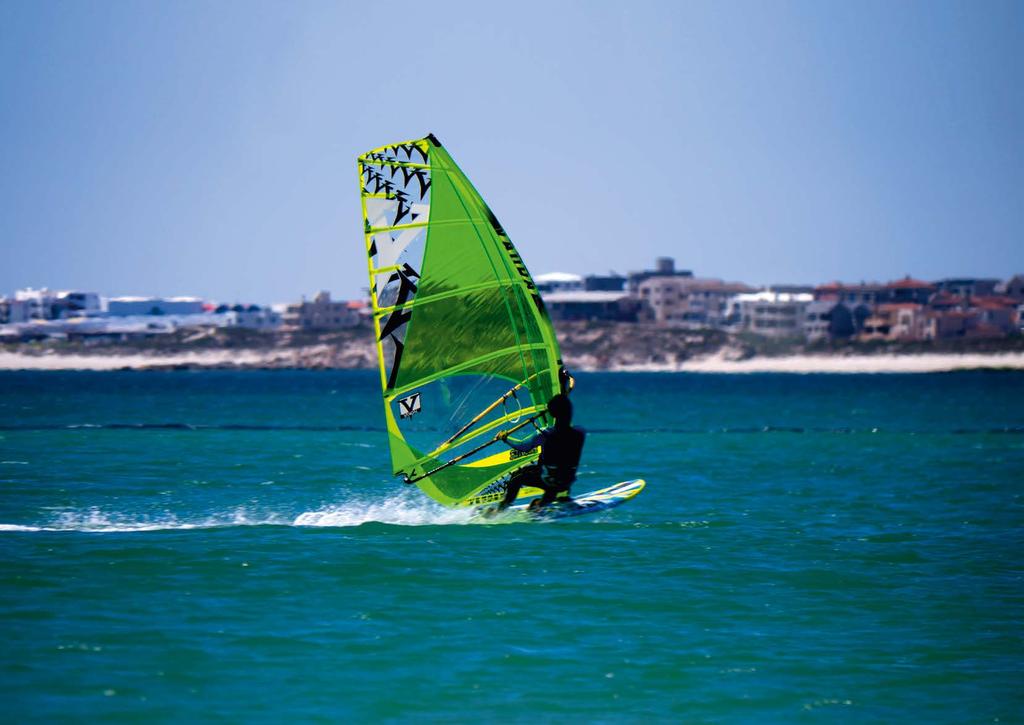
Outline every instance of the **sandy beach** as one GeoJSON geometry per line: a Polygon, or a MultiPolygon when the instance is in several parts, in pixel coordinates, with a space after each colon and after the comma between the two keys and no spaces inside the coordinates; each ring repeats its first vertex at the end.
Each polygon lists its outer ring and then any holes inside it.
{"type": "Polygon", "coordinates": [[[799,374],[822,373],[850,374],[863,373],[931,373],[973,369],[1024,369],[1024,353],[962,354],[943,353],[912,355],[865,355],[831,356],[800,355],[780,357],[759,357],[743,360],[729,360],[717,355],[701,359],[695,359],[672,365],[624,366],[616,369],[624,371],[632,370],[713,373],[795,373],[799,374]]]}
{"type": "MultiPolygon", "coordinates": [[[[844,374],[867,373],[930,373],[972,369],[1024,369],[1024,352],[962,354],[944,353],[909,355],[847,355],[843,356],[799,355],[776,357],[757,357],[741,360],[730,359],[720,354],[668,363],[614,364],[602,369],[618,372],[759,373],[829,373],[844,374]]],[[[48,354],[32,355],[0,351],[0,370],[76,370],[163,369],[179,367],[204,368],[367,368],[365,356],[357,355],[338,364],[337,358],[327,361],[324,349],[317,347],[273,350],[225,350],[168,354],[91,355],[87,354],[48,354]]],[[[584,360],[567,360],[572,368],[581,371],[598,369],[584,360]]]]}

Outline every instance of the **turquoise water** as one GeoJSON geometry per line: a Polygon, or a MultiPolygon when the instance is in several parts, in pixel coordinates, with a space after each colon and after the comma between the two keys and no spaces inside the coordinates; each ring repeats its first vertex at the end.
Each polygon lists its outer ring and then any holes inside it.
{"type": "Polygon", "coordinates": [[[578,376],[577,419],[590,430],[578,492],[641,476],[649,488],[628,505],[603,515],[550,524],[464,525],[464,515],[437,509],[390,477],[373,372],[281,372],[3,373],[0,380],[0,694],[8,719],[309,720],[547,721],[828,722],[1011,722],[1024,720],[1024,375],[1017,373],[869,376],[591,374],[578,376]]]}

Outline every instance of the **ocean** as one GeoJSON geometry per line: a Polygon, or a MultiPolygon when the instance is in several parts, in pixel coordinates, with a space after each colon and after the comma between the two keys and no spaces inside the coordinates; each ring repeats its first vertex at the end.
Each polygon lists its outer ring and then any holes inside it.
{"type": "Polygon", "coordinates": [[[562,722],[1021,722],[1024,713],[1024,373],[966,372],[929,375],[821,375],[581,374],[575,392],[576,422],[589,430],[577,493],[638,477],[649,482],[641,496],[611,512],[546,524],[467,525],[465,512],[444,510],[390,476],[376,373],[344,371],[0,373],[0,696],[7,720],[562,722]]]}

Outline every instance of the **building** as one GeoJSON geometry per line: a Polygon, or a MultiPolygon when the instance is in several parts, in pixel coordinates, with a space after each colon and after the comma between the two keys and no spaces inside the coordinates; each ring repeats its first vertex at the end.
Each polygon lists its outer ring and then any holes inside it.
{"type": "Polygon", "coordinates": [[[349,328],[358,326],[363,316],[360,311],[364,306],[358,302],[354,304],[344,301],[332,301],[329,292],[321,291],[311,302],[304,300],[300,303],[287,306],[281,320],[284,326],[291,329],[316,330],[331,330],[349,328]]]}
{"type": "Polygon", "coordinates": [[[761,292],[736,294],[729,302],[729,317],[738,329],[769,337],[797,337],[803,335],[807,307],[813,300],[813,294],[796,294],[762,291],[761,292]]]}
{"type": "Polygon", "coordinates": [[[688,276],[652,276],[640,283],[636,295],[643,305],[642,318],[664,324],[693,328],[721,327],[727,323],[729,301],[734,295],[752,292],[753,288],[741,283],[688,276]]]}
{"type": "Polygon", "coordinates": [[[812,285],[796,284],[790,284],[772,284],[767,287],[768,290],[777,293],[798,294],[814,294],[816,288],[812,285]]]}
{"type": "Polygon", "coordinates": [[[856,327],[852,312],[844,303],[833,301],[815,300],[806,304],[803,328],[803,334],[808,341],[840,339],[848,338],[855,334],[856,327]]]}
{"type": "Polygon", "coordinates": [[[584,289],[584,280],[582,276],[570,273],[553,272],[535,276],[533,280],[539,292],[544,293],[548,293],[564,291],[576,291],[584,289]]]}
{"type": "Polygon", "coordinates": [[[863,321],[857,336],[858,341],[877,341],[890,339],[891,326],[890,321],[888,316],[878,315],[873,314],[863,321]]]}
{"type": "Polygon", "coordinates": [[[0,298],[0,324],[16,324],[26,322],[30,319],[30,306],[27,301],[10,298],[0,298]]]}
{"type": "Polygon", "coordinates": [[[584,290],[590,291],[617,292],[625,290],[627,281],[626,277],[612,273],[608,275],[589,275],[584,278],[584,290]]]}
{"type": "Polygon", "coordinates": [[[608,275],[589,275],[585,277],[576,274],[559,272],[553,272],[540,275],[534,277],[534,283],[542,294],[577,291],[600,292],[620,292],[624,290],[626,285],[626,277],[612,273],[608,275]]]}
{"type": "Polygon", "coordinates": [[[865,320],[857,338],[864,341],[880,340],[897,341],[907,341],[928,339],[930,322],[935,312],[919,304],[910,302],[894,303],[881,304],[870,317],[865,320]]]}
{"type": "Polygon", "coordinates": [[[935,286],[938,292],[944,292],[956,297],[967,298],[979,296],[990,296],[996,294],[996,288],[1000,283],[999,279],[959,278],[948,278],[936,282],[935,286]]]}
{"type": "Polygon", "coordinates": [[[113,316],[166,315],[187,315],[200,314],[204,312],[204,303],[200,298],[184,296],[167,298],[157,297],[122,296],[108,299],[107,305],[108,315],[113,316]]]}
{"type": "Polygon", "coordinates": [[[627,277],[627,287],[628,291],[634,294],[638,294],[640,286],[643,282],[652,277],[693,277],[692,271],[688,270],[676,270],[674,259],[669,257],[660,257],[656,259],[655,269],[638,272],[630,272],[627,277]]]}
{"type": "Polygon", "coordinates": [[[29,319],[40,320],[54,319],[54,306],[58,300],[57,293],[45,288],[38,289],[30,288],[15,291],[15,301],[27,303],[29,319]]]}
{"type": "Polygon", "coordinates": [[[102,340],[123,340],[169,334],[178,330],[199,328],[222,327],[226,325],[224,315],[202,314],[189,315],[86,316],[82,315],[50,320],[31,320],[25,323],[8,326],[5,332],[18,339],[24,340],[49,338],[94,342],[102,340]]]}
{"type": "Polygon", "coordinates": [[[936,311],[948,311],[962,308],[965,302],[964,299],[946,291],[939,291],[930,298],[928,305],[929,308],[936,311]]]}
{"type": "Polygon", "coordinates": [[[890,292],[886,285],[875,283],[846,284],[837,281],[815,287],[813,292],[815,300],[842,302],[852,310],[859,306],[863,306],[871,309],[889,300],[890,292]]]}
{"type": "Polygon", "coordinates": [[[1019,302],[1024,302],[1024,275],[1016,275],[1005,282],[1000,284],[995,291],[996,293],[1010,297],[1019,302]]]}
{"type": "Polygon", "coordinates": [[[232,327],[261,330],[269,330],[278,328],[281,324],[281,315],[269,307],[261,307],[257,305],[245,305],[237,304],[232,306],[220,305],[214,310],[215,314],[223,316],[227,327],[232,327]]]}
{"type": "Polygon", "coordinates": [[[955,296],[950,292],[941,291],[932,296],[928,306],[929,312],[924,331],[925,339],[940,339],[958,337],[982,337],[991,338],[1008,336],[1019,331],[1021,318],[1020,303],[1009,295],[955,296]]]}
{"type": "Polygon", "coordinates": [[[925,316],[925,309],[923,305],[911,302],[895,302],[879,305],[878,315],[888,317],[890,329],[889,335],[892,340],[919,340],[924,339],[925,316]]]}
{"type": "Polygon", "coordinates": [[[572,290],[544,294],[543,300],[552,320],[558,321],[599,320],[636,322],[641,302],[625,291],[600,291],[572,290]]]}
{"type": "Polygon", "coordinates": [[[932,295],[937,291],[936,285],[919,280],[913,279],[908,275],[903,279],[887,284],[888,297],[887,302],[898,303],[904,303],[927,304],[932,295]]]}
{"type": "Polygon", "coordinates": [[[101,298],[97,293],[76,291],[62,291],[56,294],[56,299],[51,306],[53,319],[73,317],[94,316],[102,314],[101,298]]]}
{"type": "Polygon", "coordinates": [[[924,339],[931,340],[965,337],[969,328],[973,323],[973,314],[957,309],[947,310],[930,310],[926,315],[923,332],[924,339]]]}
{"type": "Polygon", "coordinates": [[[973,336],[1000,337],[1010,335],[1019,329],[1019,319],[1018,306],[1015,300],[1007,296],[998,296],[993,295],[975,297],[971,299],[968,311],[973,313],[976,321],[973,330],[968,330],[973,336]]]}

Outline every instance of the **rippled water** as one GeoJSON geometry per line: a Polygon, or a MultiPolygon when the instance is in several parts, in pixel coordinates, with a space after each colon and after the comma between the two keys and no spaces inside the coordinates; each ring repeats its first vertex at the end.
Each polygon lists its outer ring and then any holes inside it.
{"type": "Polygon", "coordinates": [[[853,721],[1010,722],[1024,720],[1024,563],[1024,375],[1017,373],[872,376],[581,374],[575,396],[579,421],[591,430],[577,491],[643,476],[649,486],[637,499],[610,513],[550,524],[466,525],[466,512],[440,510],[390,477],[374,373],[348,372],[142,373],[0,373],[0,693],[9,717],[159,719],[559,720],[729,722],[853,721]]]}

